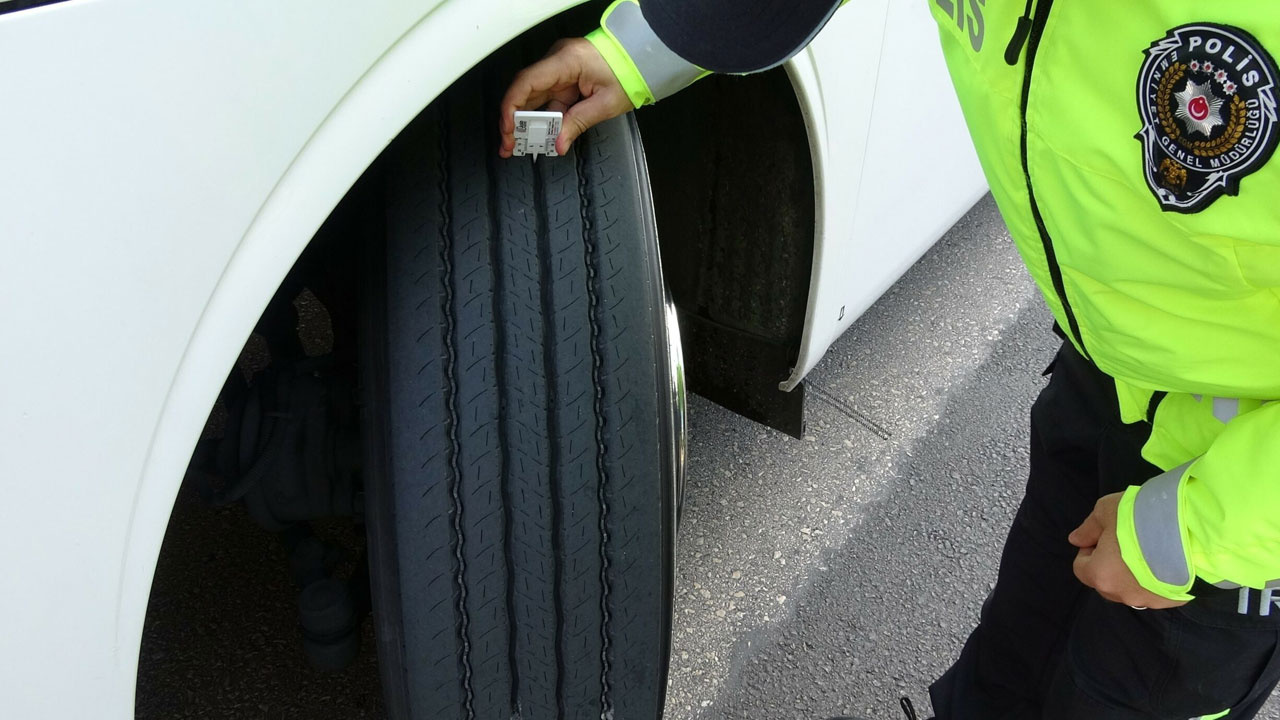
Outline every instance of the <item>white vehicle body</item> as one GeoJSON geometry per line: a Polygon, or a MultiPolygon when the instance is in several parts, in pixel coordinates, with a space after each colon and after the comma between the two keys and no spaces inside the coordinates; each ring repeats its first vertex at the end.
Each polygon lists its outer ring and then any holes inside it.
{"type": "MultiPolygon", "coordinates": [[[[278,283],[344,193],[403,127],[461,74],[512,38],[574,3],[567,0],[278,0],[211,4],[154,0],[73,0],[0,14],[0,435],[0,547],[5,548],[0,716],[12,718],[132,717],[139,645],[156,559],[185,466],[227,372],[278,283]]],[[[842,10],[812,46],[788,65],[809,129],[817,192],[817,233],[803,346],[791,385],[811,370],[831,343],[985,190],[922,0],[861,0],[842,10]]]]}

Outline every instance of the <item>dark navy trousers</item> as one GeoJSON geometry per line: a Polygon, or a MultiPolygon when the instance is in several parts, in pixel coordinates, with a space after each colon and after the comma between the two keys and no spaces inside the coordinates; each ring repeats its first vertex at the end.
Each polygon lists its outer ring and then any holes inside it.
{"type": "Polygon", "coordinates": [[[1147,423],[1125,425],[1120,419],[1113,382],[1067,343],[1051,365],[1051,380],[1032,408],[1029,482],[1002,552],[997,584],[983,605],[980,623],[968,639],[956,663],[929,689],[938,720],[1185,720],[1215,716],[1228,708],[1230,720],[1253,718],[1280,679],[1280,591],[1224,590],[1198,582],[1192,603],[1170,610],[1137,610],[1105,600],[1075,579],[1071,564],[1077,552],[1066,537],[1091,511],[1098,498],[1161,473],[1139,455],[1151,429],[1147,423]]]}

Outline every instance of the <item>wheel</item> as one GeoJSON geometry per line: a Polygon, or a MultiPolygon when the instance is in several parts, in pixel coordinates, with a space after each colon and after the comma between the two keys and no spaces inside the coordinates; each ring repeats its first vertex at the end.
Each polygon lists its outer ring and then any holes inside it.
{"type": "Polygon", "coordinates": [[[630,117],[608,122],[579,140],[573,153],[561,158],[499,160],[496,156],[496,85],[477,70],[461,80],[401,136],[387,154],[384,245],[370,244],[364,363],[367,498],[372,591],[384,692],[390,718],[409,719],[661,718],[670,640],[676,507],[683,462],[683,390],[674,317],[664,294],[645,163],[637,127],[630,117]]]}

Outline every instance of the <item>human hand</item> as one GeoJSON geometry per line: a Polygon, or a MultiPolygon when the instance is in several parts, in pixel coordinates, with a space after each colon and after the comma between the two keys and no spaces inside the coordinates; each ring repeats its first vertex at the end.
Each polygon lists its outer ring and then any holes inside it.
{"type": "Polygon", "coordinates": [[[500,105],[501,157],[511,157],[514,147],[514,114],[516,110],[534,110],[543,108],[564,113],[564,120],[556,144],[557,153],[564,155],[578,136],[596,124],[624,114],[633,109],[632,102],[605,60],[592,44],[582,37],[558,40],[543,59],[523,70],[515,76],[500,105]]]}
{"type": "Polygon", "coordinates": [[[1116,534],[1117,512],[1122,493],[1112,493],[1099,499],[1090,515],[1067,537],[1070,543],[1080,549],[1073,563],[1074,573],[1082,583],[1095,590],[1105,599],[1138,608],[1165,609],[1180,606],[1186,602],[1171,600],[1143,588],[1123,560],[1116,534]]]}

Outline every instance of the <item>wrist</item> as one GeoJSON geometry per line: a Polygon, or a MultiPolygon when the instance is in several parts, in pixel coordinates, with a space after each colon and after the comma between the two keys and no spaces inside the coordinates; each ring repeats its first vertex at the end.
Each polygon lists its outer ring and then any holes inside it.
{"type": "Polygon", "coordinates": [[[601,27],[588,34],[585,39],[603,59],[618,81],[623,91],[630,100],[634,108],[653,103],[655,99],[638,68],[616,38],[601,27]]]}
{"type": "Polygon", "coordinates": [[[675,93],[710,73],[684,59],[665,44],[648,24],[637,0],[615,0],[603,14],[600,28],[586,37],[601,53],[635,107],[658,101],[675,93]]]}
{"type": "Polygon", "coordinates": [[[1184,465],[1149,480],[1141,486],[1131,486],[1122,495],[1117,510],[1116,533],[1122,559],[1139,584],[1148,591],[1170,600],[1187,601],[1193,599],[1189,592],[1196,576],[1189,560],[1188,541],[1182,516],[1181,489],[1187,469],[1184,465]]]}

